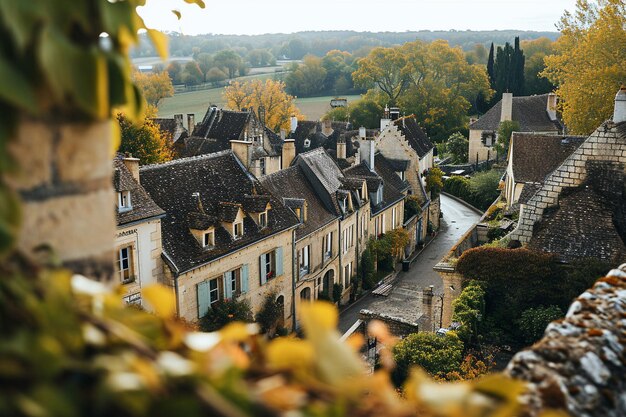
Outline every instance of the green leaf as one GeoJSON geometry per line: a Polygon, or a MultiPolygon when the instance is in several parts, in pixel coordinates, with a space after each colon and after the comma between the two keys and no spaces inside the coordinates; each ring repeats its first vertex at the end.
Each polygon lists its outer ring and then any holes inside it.
{"type": "Polygon", "coordinates": [[[181,15],[180,11],[178,10],[172,10],[172,13],[176,16],[178,20],[180,20],[182,16],[181,15]]]}
{"type": "Polygon", "coordinates": [[[137,37],[135,25],[134,13],[135,13],[130,2],[126,1],[108,2],[110,1],[102,1],[98,3],[102,17],[102,21],[104,30],[110,36],[114,38],[118,36],[122,27],[128,28],[128,33],[132,36],[133,41],[137,41],[137,37]]]}
{"type": "Polygon", "coordinates": [[[11,104],[19,107],[23,110],[33,113],[37,113],[37,104],[35,94],[28,79],[22,73],[18,71],[12,66],[4,58],[0,56],[0,80],[2,80],[2,86],[0,89],[0,98],[5,100],[11,104]]]}

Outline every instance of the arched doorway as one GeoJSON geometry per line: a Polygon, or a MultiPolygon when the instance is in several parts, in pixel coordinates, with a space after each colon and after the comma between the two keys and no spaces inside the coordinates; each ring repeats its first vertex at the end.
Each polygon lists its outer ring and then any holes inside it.
{"type": "Polygon", "coordinates": [[[284,327],[284,316],[285,316],[284,312],[285,304],[285,300],[283,295],[277,296],[276,303],[279,307],[280,314],[277,325],[280,328],[284,327]]]}
{"type": "Polygon", "coordinates": [[[335,270],[331,269],[324,274],[322,288],[320,289],[319,294],[323,294],[322,297],[324,298],[325,297],[329,299],[329,300],[332,299],[332,290],[334,282],[334,271],[335,270]]]}
{"type": "Polygon", "coordinates": [[[311,300],[311,290],[309,287],[305,287],[300,293],[300,296],[301,300],[307,300],[307,301],[311,300]]]}

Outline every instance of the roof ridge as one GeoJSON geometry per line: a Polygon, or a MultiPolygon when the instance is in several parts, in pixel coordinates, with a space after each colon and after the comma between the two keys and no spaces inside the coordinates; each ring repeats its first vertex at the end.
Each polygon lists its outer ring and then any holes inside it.
{"type": "Polygon", "coordinates": [[[228,149],[212,153],[193,156],[175,159],[166,162],[147,165],[140,167],[140,171],[146,171],[166,166],[176,165],[181,164],[195,160],[206,159],[211,159],[223,156],[230,154],[232,155],[232,150],[228,149]]]}

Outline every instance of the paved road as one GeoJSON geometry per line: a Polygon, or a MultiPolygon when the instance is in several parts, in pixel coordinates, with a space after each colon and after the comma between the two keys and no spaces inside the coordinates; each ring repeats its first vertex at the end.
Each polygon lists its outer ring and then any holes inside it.
{"type": "Polygon", "coordinates": [[[381,298],[369,295],[364,297],[340,314],[339,327],[342,334],[349,329],[358,318],[358,314],[361,309],[368,309],[374,304],[387,303],[385,310],[391,311],[395,308],[392,304],[401,304],[398,308],[407,308],[406,303],[413,299],[416,292],[434,284],[436,294],[443,291],[443,284],[438,274],[432,269],[466,231],[478,221],[480,214],[449,197],[441,195],[441,208],[444,215],[442,219],[440,232],[436,238],[427,246],[414,263],[410,271],[399,273],[393,292],[402,297],[398,303],[398,297],[381,298]]]}

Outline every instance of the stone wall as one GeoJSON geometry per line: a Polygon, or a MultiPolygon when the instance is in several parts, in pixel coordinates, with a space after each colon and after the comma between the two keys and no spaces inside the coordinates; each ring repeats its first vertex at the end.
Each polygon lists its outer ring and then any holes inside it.
{"type": "Polygon", "coordinates": [[[511,239],[525,243],[529,242],[532,236],[535,223],[541,219],[546,208],[556,206],[558,202],[559,195],[564,188],[577,187],[585,181],[587,172],[586,166],[589,161],[601,161],[626,163],[626,123],[617,124],[607,121],[600,126],[595,132],[546,179],[542,188],[521,208],[518,226],[510,235],[511,239]]]}
{"type": "Polygon", "coordinates": [[[540,411],[549,408],[566,409],[572,416],[601,417],[617,417],[626,415],[626,263],[618,269],[612,270],[608,276],[597,281],[593,288],[580,295],[570,307],[565,319],[553,322],[548,326],[542,339],[531,347],[515,355],[504,373],[528,382],[529,390],[522,400],[528,405],[530,417],[539,415],[540,411]]]}
{"type": "Polygon", "coordinates": [[[399,337],[405,337],[410,334],[418,332],[418,324],[383,314],[376,313],[365,309],[359,312],[359,318],[363,323],[363,329],[367,329],[367,325],[370,321],[375,320],[383,321],[392,335],[399,337]]]}
{"type": "Polygon", "coordinates": [[[51,250],[54,258],[61,260],[64,265],[75,272],[98,279],[109,279],[113,272],[113,237],[115,232],[114,195],[112,184],[112,156],[113,122],[109,121],[94,123],[61,123],[49,121],[20,121],[16,137],[9,143],[8,152],[18,167],[18,171],[5,175],[5,182],[21,197],[22,223],[16,249],[27,255],[33,255],[40,247],[51,250]]]}

